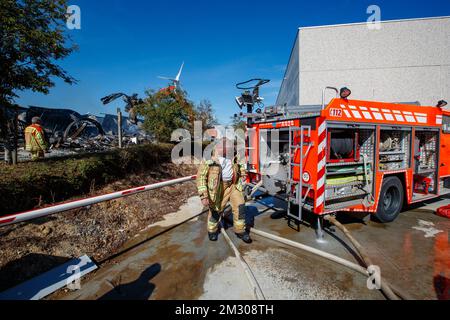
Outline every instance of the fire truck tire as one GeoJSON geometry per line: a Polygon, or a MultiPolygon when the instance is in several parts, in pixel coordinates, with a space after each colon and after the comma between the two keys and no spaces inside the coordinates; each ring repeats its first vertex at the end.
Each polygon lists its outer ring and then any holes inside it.
{"type": "Polygon", "coordinates": [[[387,223],[392,222],[398,217],[402,209],[404,200],[404,189],[402,183],[398,177],[393,176],[388,178],[384,179],[383,184],[380,195],[378,209],[375,215],[376,219],[383,223],[387,223]]]}

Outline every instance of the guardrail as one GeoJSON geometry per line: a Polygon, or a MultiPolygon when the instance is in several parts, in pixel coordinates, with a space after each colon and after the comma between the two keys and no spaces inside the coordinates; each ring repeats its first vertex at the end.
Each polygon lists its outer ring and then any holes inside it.
{"type": "Polygon", "coordinates": [[[39,218],[50,215],[63,212],[96,204],[145,192],[191,181],[195,180],[197,176],[190,176],[181,178],[144,186],[107,194],[63,203],[39,209],[8,215],[0,217],[0,227],[2,227],[39,218]]]}

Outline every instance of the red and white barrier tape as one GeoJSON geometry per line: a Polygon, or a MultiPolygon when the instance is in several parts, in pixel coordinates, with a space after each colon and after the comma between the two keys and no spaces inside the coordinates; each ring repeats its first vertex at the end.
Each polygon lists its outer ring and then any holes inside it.
{"type": "Polygon", "coordinates": [[[0,227],[18,223],[66,211],[84,207],[103,202],[125,197],[144,192],[191,181],[195,180],[197,176],[189,176],[183,178],[161,182],[154,184],[117,192],[99,196],[96,196],[84,199],[67,202],[48,207],[5,216],[0,217],[0,227]]]}

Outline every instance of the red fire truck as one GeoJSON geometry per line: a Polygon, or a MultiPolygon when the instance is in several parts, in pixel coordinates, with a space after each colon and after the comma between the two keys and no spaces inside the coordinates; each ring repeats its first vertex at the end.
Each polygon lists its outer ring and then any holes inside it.
{"type": "Polygon", "coordinates": [[[335,88],[328,87],[324,90],[323,101],[327,90],[333,90],[338,95],[328,103],[315,106],[282,106],[259,109],[253,114],[252,105],[258,102],[259,90],[255,90],[253,95],[248,91],[236,101],[242,107],[247,106],[248,127],[247,148],[248,168],[251,182],[258,184],[270,194],[284,197],[288,204],[287,215],[298,222],[302,221],[302,211],[307,210],[317,215],[320,227],[321,216],[341,211],[372,213],[380,222],[394,222],[405,204],[411,204],[438,197],[450,178],[450,112],[443,109],[447,102],[441,101],[437,107],[354,100],[349,99],[351,91],[344,87],[340,92],[335,88]]]}

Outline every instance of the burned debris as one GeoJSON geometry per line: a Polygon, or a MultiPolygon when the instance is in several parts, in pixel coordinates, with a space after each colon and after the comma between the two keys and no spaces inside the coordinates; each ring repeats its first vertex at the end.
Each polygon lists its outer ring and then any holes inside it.
{"type": "Polygon", "coordinates": [[[136,108],[138,105],[143,103],[143,100],[138,98],[138,94],[134,94],[130,96],[123,93],[114,93],[112,94],[102,98],[101,100],[104,105],[106,105],[122,97],[123,101],[126,103],[125,110],[129,115],[129,120],[132,124],[137,125],[138,123],[137,113],[136,108]]]}
{"type": "MultiPolygon", "coordinates": [[[[68,109],[54,109],[31,106],[27,108],[16,106],[16,108],[4,108],[2,112],[2,133],[0,139],[0,148],[5,150],[4,160],[8,161],[11,156],[11,150],[17,150],[19,160],[27,160],[29,155],[24,150],[24,131],[34,117],[38,117],[42,119],[42,123],[46,139],[50,146],[50,152],[49,156],[62,156],[82,152],[94,152],[105,151],[115,147],[119,146],[118,127],[118,121],[117,116],[113,115],[96,116],[89,114],[83,115],[75,111],[68,109]]],[[[141,143],[150,140],[150,136],[145,133],[141,128],[142,123],[138,119],[134,120],[124,117],[122,124],[122,142],[124,146],[141,143]]]]}

